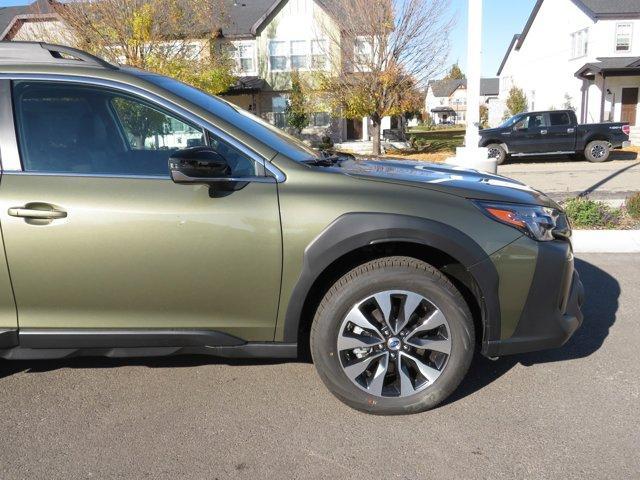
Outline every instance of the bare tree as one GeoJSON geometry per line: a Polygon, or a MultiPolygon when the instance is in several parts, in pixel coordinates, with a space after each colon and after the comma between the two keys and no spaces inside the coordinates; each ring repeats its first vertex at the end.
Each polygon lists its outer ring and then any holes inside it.
{"type": "Polygon", "coordinates": [[[382,118],[389,115],[400,115],[406,112],[420,109],[422,96],[419,91],[426,86],[427,80],[442,71],[449,51],[449,35],[454,23],[449,11],[449,0],[323,0],[325,6],[333,22],[320,22],[324,37],[328,38],[328,56],[333,62],[331,73],[324,76],[322,80],[323,91],[331,92],[332,106],[348,118],[360,118],[367,116],[371,118],[374,155],[380,154],[380,130],[382,118]]]}
{"type": "Polygon", "coordinates": [[[88,51],[111,61],[170,75],[214,93],[219,93],[227,89],[234,81],[229,55],[211,54],[212,45],[226,21],[224,0],[78,0],[62,2],[52,1],[47,6],[48,12],[35,12],[36,14],[53,13],[61,22],[60,28],[52,29],[50,25],[42,21],[40,29],[35,29],[37,40],[59,42],[88,51]]]}

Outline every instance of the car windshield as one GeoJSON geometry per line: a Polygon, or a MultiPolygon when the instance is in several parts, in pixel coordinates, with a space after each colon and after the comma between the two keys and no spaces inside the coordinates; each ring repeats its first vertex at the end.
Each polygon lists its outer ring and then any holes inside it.
{"type": "Polygon", "coordinates": [[[516,124],[523,116],[522,114],[518,114],[518,115],[513,116],[501,124],[498,128],[507,128],[512,126],[516,124]]]}
{"type": "Polygon", "coordinates": [[[301,141],[272,125],[255,115],[220,98],[208,94],[203,91],[171,78],[146,72],[142,74],[136,74],[141,78],[161,87],[178,96],[210,112],[221,119],[239,129],[248,133],[257,140],[293,160],[303,162],[319,158],[319,154],[301,141]]]}

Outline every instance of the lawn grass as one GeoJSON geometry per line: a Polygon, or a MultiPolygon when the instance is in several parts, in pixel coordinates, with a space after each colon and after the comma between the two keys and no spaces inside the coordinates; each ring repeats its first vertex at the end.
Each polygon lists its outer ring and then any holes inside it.
{"type": "Polygon", "coordinates": [[[410,141],[416,145],[418,151],[412,153],[406,156],[413,159],[439,162],[444,160],[454,154],[457,147],[463,146],[464,140],[465,130],[455,129],[448,129],[424,131],[416,131],[416,129],[411,129],[408,133],[410,141]]]}

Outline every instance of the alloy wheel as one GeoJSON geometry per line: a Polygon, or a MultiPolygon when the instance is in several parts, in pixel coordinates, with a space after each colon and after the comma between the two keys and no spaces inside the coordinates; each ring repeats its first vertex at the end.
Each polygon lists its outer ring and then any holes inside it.
{"type": "Polygon", "coordinates": [[[405,397],[418,393],[433,384],[440,376],[446,367],[451,351],[451,331],[448,322],[441,310],[423,296],[413,292],[395,290],[381,292],[370,296],[352,307],[342,322],[337,341],[337,348],[342,369],[351,382],[369,394],[380,397],[405,397]]]}
{"type": "Polygon", "coordinates": [[[605,147],[599,144],[597,144],[592,147],[591,152],[592,156],[597,159],[602,158],[605,154],[605,147]]]}
{"type": "Polygon", "coordinates": [[[492,159],[495,158],[499,158],[501,154],[500,150],[499,149],[494,147],[495,148],[489,148],[488,151],[488,158],[492,159]]]}

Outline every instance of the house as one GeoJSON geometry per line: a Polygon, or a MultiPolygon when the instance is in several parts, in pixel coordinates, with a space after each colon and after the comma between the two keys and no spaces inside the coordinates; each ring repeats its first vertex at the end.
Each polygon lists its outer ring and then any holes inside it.
{"type": "Polygon", "coordinates": [[[581,122],[623,121],[632,124],[632,140],[640,141],[640,0],[538,0],[522,32],[514,36],[498,72],[500,79],[500,96],[504,101],[513,85],[521,88],[527,96],[530,110],[544,110],[558,108],[574,108],[581,122]]]}
{"type": "MultiPolygon", "coordinates": [[[[332,55],[340,55],[339,49],[329,43],[326,32],[332,29],[338,29],[338,20],[331,15],[340,0],[254,0],[243,2],[235,0],[226,0],[227,8],[225,26],[216,33],[216,44],[212,49],[224,48],[230,51],[235,64],[236,84],[224,95],[227,100],[260,116],[279,127],[285,127],[285,111],[291,86],[291,72],[296,70],[302,75],[309,75],[317,71],[331,72],[335,65],[347,65],[342,58],[338,63],[332,55]]],[[[49,4],[50,0],[37,0],[30,6],[0,8],[0,40],[36,40],[35,30],[29,27],[35,22],[46,23],[50,30],[63,29],[49,4]]],[[[317,111],[311,115],[310,124],[302,133],[307,138],[319,140],[326,136],[337,142],[351,140],[370,140],[368,118],[353,120],[333,118],[326,107],[319,106],[317,111]]],[[[350,41],[354,44],[354,56],[373,50],[361,38],[350,41]]],[[[383,119],[381,131],[396,127],[404,119],[387,117],[383,119]]]]}
{"type": "MultiPolygon", "coordinates": [[[[459,123],[464,124],[466,120],[467,104],[467,79],[442,79],[428,82],[425,103],[425,110],[429,113],[436,124],[447,123],[459,123]]],[[[499,78],[482,78],[480,89],[481,100],[479,105],[485,105],[489,110],[489,125],[496,126],[502,118],[502,108],[499,99],[499,78]]]]}

